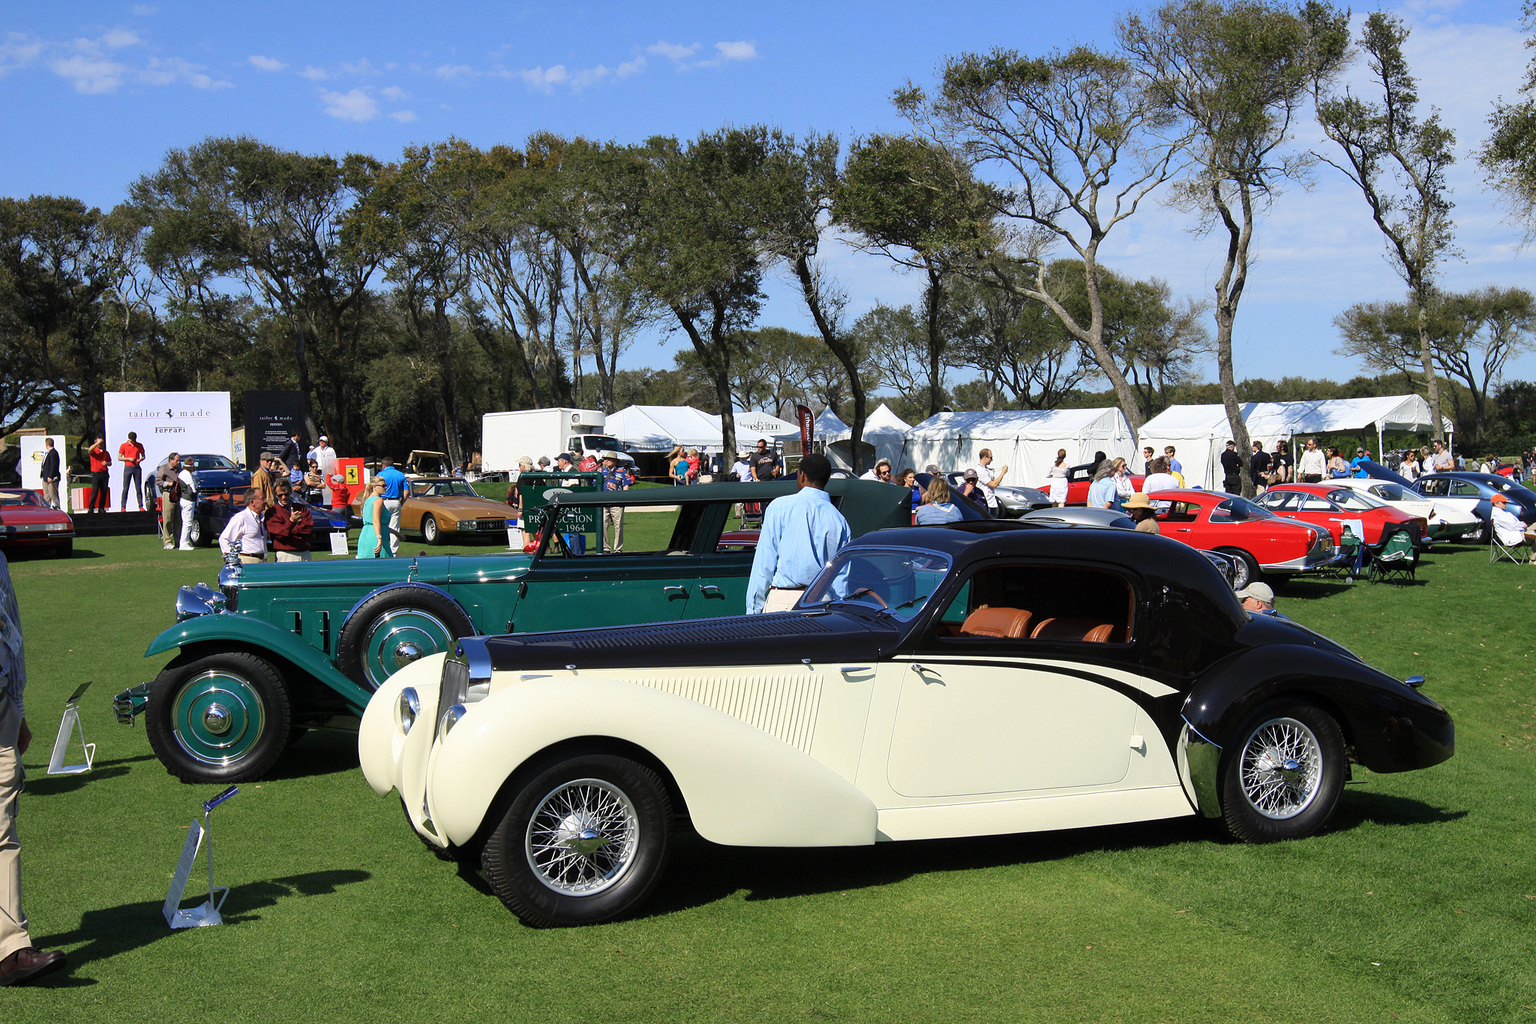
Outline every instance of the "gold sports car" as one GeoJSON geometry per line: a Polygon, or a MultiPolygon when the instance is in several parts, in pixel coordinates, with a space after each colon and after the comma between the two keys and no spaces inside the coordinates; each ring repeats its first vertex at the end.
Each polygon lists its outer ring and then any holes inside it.
{"type": "MultiPolygon", "coordinates": [[[[482,497],[464,480],[451,477],[431,477],[410,480],[410,493],[401,506],[400,528],[402,533],[419,532],[427,544],[439,544],[455,534],[504,536],[507,520],[511,510],[502,503],[482,497]]],[[[360,515],[360,501],[356,507],[360,515]]]]}

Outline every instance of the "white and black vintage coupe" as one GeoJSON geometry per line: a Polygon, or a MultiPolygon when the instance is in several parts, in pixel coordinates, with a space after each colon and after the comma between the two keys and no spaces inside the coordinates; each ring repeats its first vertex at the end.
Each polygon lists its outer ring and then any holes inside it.
{"type": "Polygon", "coordinates": [[[706,841],[744,847],[856,846],[886,841],[1005,834],[1188,816],[1222,819],[1232,835],[1255,843],[1305,837],[1326,826],[1354,763],[1381,774],[1424,768],[1452,757],[1455,730],[1448,713],[1416,687],[1375,670],[1338,644],[1285,619],[1248,613],[1206,557],[1175,541],[1140,533],[984,522],[875,531],[845,547],[790,613],[460,640],[457,651],[413,663],[384,682],[366,708],[358,741],[364,776],[381,796],[398,791],[413,829],[446,856],[477,857],[492,888],[524,923],[540,926],[600,923],[634,911],[654,889],[667,861],[670,834],[684,819],[706,841]]]}

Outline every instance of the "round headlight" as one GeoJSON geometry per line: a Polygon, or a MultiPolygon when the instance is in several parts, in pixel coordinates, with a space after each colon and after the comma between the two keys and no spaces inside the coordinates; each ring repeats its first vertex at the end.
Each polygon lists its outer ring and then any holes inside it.
{"type": "Polygon", "coordinates": [[[420,702],[418,692],[412,687],[406,687],[401,691],[397,704],[397,717],[401,731],[408,735],[415,722],[420,710],[420,702]]]}
{"type": "Polygon", "coordinates": [[[450,706],[443,714],[440,729],[440,736],[446,736],[461,719],[468,713],[464,705],[456,703],[450,706]]]}

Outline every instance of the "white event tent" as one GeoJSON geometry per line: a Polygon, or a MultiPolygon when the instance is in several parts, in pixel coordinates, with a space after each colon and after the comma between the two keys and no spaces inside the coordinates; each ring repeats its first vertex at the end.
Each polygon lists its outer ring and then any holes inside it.
{"type": "MultiPolygon", "coordinates": [[[[773,438],[779,441],[800,438],[800,429],[798,425],[759,410],[735,413],[734,420],[737,444],[744,451],[753,446],[758,438],[773,438]]],[[[711,416],[716,423],[717,433],[720,429],[721,416],[711,416]]]]}
{"type": "MultiPolygon", "coordinates": [[[[867,471],[880,458],[891,460],[893,470],[899,470],[910,426],[891,410],[887,404],[883,403],[867,417],[861,437],[861,467],[867,471]]],[[[826,453],[836,469],[848,470],[852,469],[852,430],[832,413],[832,419],[839,429],[822,431],[818,419],[818,435],[826,442],[826,453]]],[[[831,412],[830,408],[822,414],[824,418],[831,412]]]]}
{"type": "Polygon", "coordinates": [[[722,442],[719,418],[687,406],[648,406],[634,405],[606,417],[606,430],[631,452],[669,452],[678,445],[714,454],[721,451],[722,442]]]}
{"type": "Polygon", "coordinates": [[[1068,466],[1092,462],[1095,451],[1102,450],[1110,457],[1133,455],[1135,443],[1128,423],[1118,408],[1025,410],[939,413],[909,429],[902,461],[922,471],[927,464],[937,464],[947,472],[977,465],[977,456],[982,447],[992,450],[994,472],[1008,465],[1007,484],[1035,487],[1043,486],[1058,449],[1066,448],[1068,466]]]}
{"type": "MultiPolygon", "coordinates": [[[[1244,403],[1241,408],[1251,441],[1260,441],[1271,452],[1275,440],[1309,436],[1374,430],[1377,435],[1376,458],[1382,455],[1383,437],[1386,430],[1427,431],[1432,429],[1430,407],[1421,395],[1404,395],[1383,397],[1270,403],[1244,403]]],[[[1170,407],[1142,426],[1141,443],[1161,453],[1165,446],[1173,444],[1187,484],[1215,489],[1223,479],[1219,459],[1232,432],[1223,405],[1187,405],[1170,407]]],[[[1449,418],[1441,417],[1447,434],[1455,430],[1449,418]]],[[[1289,443],[1294,457],[1297,447],[1289,443]]]]}
{"type": "Polygon", "coordinates": [[[838,438],[847,436],[850,429],[846,423],[840,419],[832,407],[828,406],[816,419],[813,426],[813,435],[815,439],[829,442],[838,438]]]}

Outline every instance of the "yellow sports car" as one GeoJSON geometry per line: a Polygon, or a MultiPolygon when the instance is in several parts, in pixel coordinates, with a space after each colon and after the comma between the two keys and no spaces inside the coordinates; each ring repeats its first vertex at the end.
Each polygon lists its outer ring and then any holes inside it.
{"type": "Polygon", "coordinates": [[[503,536],[510,510],[505,504],[479,496],[465,480],[451,477],[431,477],[410,480],[410,493],[401,506],[400,528],[402,533],[419,532],[427,544],[439,544],[454,534],[503,536]]]}

